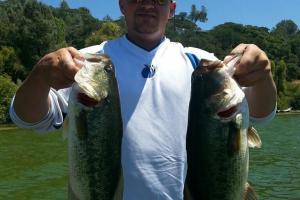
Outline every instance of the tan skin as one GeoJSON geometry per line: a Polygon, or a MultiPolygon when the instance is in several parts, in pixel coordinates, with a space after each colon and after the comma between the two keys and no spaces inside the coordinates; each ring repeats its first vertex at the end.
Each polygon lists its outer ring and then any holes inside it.
{"type": "MultiPolygon", "coordinates": [[[[14,106],[15,111],[20,118],[27,122],[39,122],[47,113],[50,105],[48,95],[50,88],[60,89],[69,87],[74,81],[74,74],[81,68],[80,64],[75,61],[82,59],[80,52],[72,47],[68,47],[56,51],[46,55],[38,62],[30,74],[18,90],[15,97],[14,106]]],[[[249,103],[251,117],[264,117],[271,113],[275,106],[276,102],[276,88],[271,73],[270,61],[264,52],[256,46],[251,44],[240,44],[231,52],[232,54],[243,53],[242,59],[236,67],[235,79],[242,85],[250,88],[245,92],[249,103]]],[[[128,3],[127,0],[119,0],[120,9],[124,16],[128,27],[128,38],[136,44],[145,49],[150,50],[157,46],[165,34],[165,30],[167,22],[174,15],[174,10],[170,2],[162,6],[158,5],[151,0],[145,0],[141,3],[128,3]]],[[[226,60],[230,59],[230,55],[224,59],[226,60]]]]}

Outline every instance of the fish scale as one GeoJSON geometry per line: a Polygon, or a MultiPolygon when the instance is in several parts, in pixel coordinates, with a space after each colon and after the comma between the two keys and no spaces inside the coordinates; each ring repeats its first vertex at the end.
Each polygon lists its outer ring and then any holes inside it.
{"type": "Polygon", "coordinates": [[[112,63],[107,56],[99,54],[85,55],[87,60],[83,69],[78,72],[75,77],[76,82],[73,87],[70,95],[68,109],[68,117],[65,129],[68,138],[69,172],[69,200],[106,200],[121,199],[122,193],[122,178],[121,155],[122,127],[122,123],[118,90],[117,84],[112,63]]]}
{"type": "Polygon", "coordinates": [[[249,158],[248,141],[249,112],[246,98],[242,90],[225,70],[225,66],[220,61],[204,61],[204,65],[200,65],[193,73],[192,78],[191,98],[189,108],[189,118],[186,142],[188,166],[187,175],[185,185],[185,200],[243,200],[246,192],[254,192],[247,189],[248,167],[249,158]],[[224,118],[218,116],[218,112],[227,110],[232,111],[224,118]],[[231,109],[236,106],[239,109],[231,109]]]}

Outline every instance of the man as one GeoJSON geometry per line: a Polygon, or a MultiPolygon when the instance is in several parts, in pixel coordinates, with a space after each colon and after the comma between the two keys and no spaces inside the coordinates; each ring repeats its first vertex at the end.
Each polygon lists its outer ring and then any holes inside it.
{"type": "MultiPolygon", "coordinates": [[[[186,172],[186,158],[185,143],[190,93],[190,79],[193,68],[185,53],[192,53],[200,59],[216,59],[212,54],[196,48],[184,48],[181,44],[170,42],[164,35],[167,22],[173,15],[175,11],[175,3],[168,0],[119,0],[120,11],[124,14],[128,29],[128,33],[123,37],[78,51],[71,47],[60,49],[43,57],[36,65],[16,94],[10,111],[12,119],[20,126],[40,130],[50,130],[60,126],[63,121],[63,115],[66,111],[68,95],[76,73],[81,67],[79,60],[83,59],[80,52],[100,52],[108,54],[111,58],[115,66],[119,89],[124,132],[122,144],[122,160],[124,179],[124,199],[132,200],[149,199],[182,199],[184,183],[186,172]]],[[[269,60],[264,52],[254,45],[240,44],[231,53],[244,53],[236,69],[235,78],[241,85],[247,87],[245,91],[249,104],[252,122],[257,123],[265,122],[272,118],[276,103],[276,90],[271,74],[269,60]]],[[[228,61],[231,56],[226,57],[228,61]]]]}

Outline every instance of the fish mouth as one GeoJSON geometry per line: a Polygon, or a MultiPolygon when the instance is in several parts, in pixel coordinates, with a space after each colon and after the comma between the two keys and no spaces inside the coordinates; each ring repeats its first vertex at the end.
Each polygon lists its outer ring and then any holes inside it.
{"type": "Polygon", "coordinates": [[[78,102],[87,107],[93,107],[100,106],[104,104],[106,100],[106,98],[104,98],[99,101],[96,100],[90,97],[84,93],[79,92],[77,95],[77,98],[78,102]]]}
{"type": "Polygon", "coordinates": [[[228,108],[222,109],[217,112],[216,115],[219,119],[227,121],[228,120],[230,120],[239,112],[241,104],[240,102],[239,104],[231,106],[228,108]]]}
{"type": "Polygon", "coordinates": [[[236,114],[240,112],[242,108],[242,104],[244,96],[243,93],[238,92],[231,95],[228,95],[221,103],[221,104],[216,103],[215,105],[220,105],[215,108],[217,108],[215,114],[214,113],[214,118],[218,119],[224,122],[227,122],[233,119],[236,115],[236,114]]]}

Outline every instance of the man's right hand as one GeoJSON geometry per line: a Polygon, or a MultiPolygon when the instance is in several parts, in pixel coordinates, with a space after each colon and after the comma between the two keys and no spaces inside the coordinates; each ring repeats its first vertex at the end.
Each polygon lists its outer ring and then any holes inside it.
{"type": "Polygon", "coordinates": [[[70,87],[74,81],[74,77],[77,71],[82,67],[82,63],[83,57],[79,51],[72,47],[63,48],[56,51],[48,54],[43,57],[35,66],[32,71],[27,78],[20,87],[16,93],[15,98],[13,104],[14,110],[18,117],[24,121],[30,123],[34,123],[38,122],[43,119],[49,111],[50,107],[50,103],[49,94],[50,88],[59,89],[70,87]]]}
{"type": "Polygon", "coordinates": [[[31,76],[38,76],[43,79],[48,86],[58,90],[59,89],[70,87],[74,81],[74,77],[77,72],[82,66],[82,62],[84,59],[82,55],[79,51],[72,47],[63,48],[56,51],[48,54],[43,57],[36,65],[33,70],[31,76]]]}

